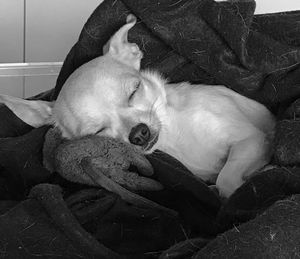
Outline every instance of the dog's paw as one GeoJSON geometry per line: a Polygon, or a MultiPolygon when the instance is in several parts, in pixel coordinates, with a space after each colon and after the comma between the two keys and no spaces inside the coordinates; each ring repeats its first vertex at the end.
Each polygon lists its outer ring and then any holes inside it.
{"type": "Polygon", "coordinates": [[[216,186],[218,190],[220,197],[223,198],[227,199],[228,198],[243,184],[243,180],[241,179],[231,177],[231,178],[222,177],[218,177],[216,182],[216,186]]]}

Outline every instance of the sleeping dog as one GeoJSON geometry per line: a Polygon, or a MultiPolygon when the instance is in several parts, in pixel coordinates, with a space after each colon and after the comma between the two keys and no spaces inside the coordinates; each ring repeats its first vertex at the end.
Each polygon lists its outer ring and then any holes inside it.
{"type": "Polygon", "coordinates": [[[104,55],[96,58],[78,68],[67,80],[55,102],[35,101],[30,101],[2,95],[0,101],[7,105],[15,114],[28,124],[37,127],[47,124],[55,125],[61,132],[63,137],[70,139],[93,134],[101,135],[119,139],[137,146],[145,153],[150,153],[157,149],[165,152],[176,158],[195,175],[206,181],[214,181],[221,196],[228,197],[244,182],[245,178],[268,163],[271,155],[271,141],[275,123],[273,116],[264,106],[233,91],[223,86],[193,85],[186,82],[175,84],[170,84],[160,75],[156,72],[150,71],[140,71],[140,64],[143,54],[135,43],[129,43],[127,38],[128,32],[136,23],[136,18],[132,15],[128,15],[126,24],[118,30],[104,47],[104,55]]]}

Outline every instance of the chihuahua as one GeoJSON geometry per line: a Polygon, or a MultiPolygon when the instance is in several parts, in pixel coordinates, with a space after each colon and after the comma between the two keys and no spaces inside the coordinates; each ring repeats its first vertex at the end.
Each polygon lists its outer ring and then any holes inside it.
{"type": "Polygon", "coordinates": [[[230,196],[236,189],[240,187],[248,176],[268,163],[271,155],[271,145],[275,122],[271,113],[261,104],[245,97],[223,86],[199,85],[192,85],[186,82],[174,84],[169,84],[159,73],[150,71],[140,71],[140,63],[143,55],[137,44],[127,42],[128,31],[136,24],[136,18],[132,15],[128,15],[126,24],[117,31],[103,48],[104,55],[96,58],[78,68],[67,80],[62,88],[56,102],[25,100],[9,96],[1,95],[0,100],[20,118],[35,128],[47,124],[55,125],[61,132],[63,137],[71,139],[93,134],[101,135],[119,139],[134,145],[147,154],[157,149],[167,153],[174,157],[184,165],[196,176],[206,181],[215,183],[220,195],[226,198],[230,196]]]}

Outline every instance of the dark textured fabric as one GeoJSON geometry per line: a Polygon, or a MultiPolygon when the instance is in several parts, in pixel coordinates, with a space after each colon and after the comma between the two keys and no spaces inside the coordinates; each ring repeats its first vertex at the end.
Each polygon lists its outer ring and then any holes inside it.
{"type": "Polygon", "coordinates": [[[158,258],[162,252],[178,242],[193,238],[174,247],[162,254],[162,258],[189,258],[194,254],[196,258],[214,257],[239,258],[264,258],[269,255],[273,258],[292,258],[299,253],[300,228],[299,223],[299,199],[298,195],[270,206],[275,202],[300,193],[299,119],[300,75],[300,12],[260,15],[254,16],[255,2],[250,0],[216,3],[211,0],[161,0],[105,0],[93,13],[83,28],[78,41],[73,47],[66,58],[54,90],[38,97],[47,100],[55,99],[68,76],[82,64],[102,54],[102,47],[113,33],[124,23],[128,14],[132,13],[138,17],[138,23],[129,33],[130,41],[136,42],[144,53],[142,68],[156,69],[172,82],[187,81],[194,83],[223,84],[242,94],[261,102],[273,111],[278,120],[275,143],[273,164],[277,167],[253,175],[222,207],[218,199],[202,181],[195,181],[188,171],[168,157],[158,154],[148,157],[154,168],[156,176],[166,187],[165,191],[142,194],[148,198],[178,211],[180,216],[172,218],[153,210],[145,210],[125,203],[116,195],[103,190],[70,183],[42,167],[41,152],[46,128],[33,129],[16,118],[5,106],[0,106],[0,192],[1,196],[0,209],[3,214],[0,221],[1,241],[7,258],[32,258],[36,257],[51,258],[101,258],[107,256],[133,258],[158,258]],[[213,239],[206,247],[202,248],[209,239],[213,239]],[[226,232],[215,239],[215,235],[226,232]]]}
{"type": "Polygon", "coordinates": [[[277,202],[263,213],[256,218],[240,226],[236,226],[231,230],[213,240],[203,249],[196,254],[193,258],[197,259],[212,258],[276,258],[298,258],[300,251],[300,241],[299,237],[300,233],[300,195],[295,195],[290,198],[283,200],[277,202]]]}
{"type": "Polygon", "coordinates": [[[16,116],[13,113],[10,109],[5,106],[1,104],[0,105],[0,115],[1,121],[0,134],[0,138],[9,137],[13,137],[22,135],[31,130],[32,128],[31,126],[25,123],[20,119],[16,116]]]}
{"type": "Polygon", "coordinates": [[[3,182],[2,187],[3,194],[1,196],[2,199],[7,199],[7,197],[11,197],[13,199],[24,199],[28,193],[29,189],[36,184],[46,181],[51,174],[43,167],[41,162],[42,158],[42,151],[44,136],[48,129],[48,127],[40,127],[42,128],[35,129],[24,135],[15,137],[0,138],[0,165],[4,168],[1,171],[0,178],[3,182]]]}
{"type": "Polygon", "coordinates": [[[3,258],[24,258],[28,259],[37,258],[64,258],[75,259],[84,257],[85,253],[80,252],[77,244],[72,244],[59,228],[54,223],[42,206],[35,199],[29,199],[19,203],[7,212],[0,216],[0,228],[2,233],[0,237],[1,246],[4,248],[1,253],[3,258]]]}

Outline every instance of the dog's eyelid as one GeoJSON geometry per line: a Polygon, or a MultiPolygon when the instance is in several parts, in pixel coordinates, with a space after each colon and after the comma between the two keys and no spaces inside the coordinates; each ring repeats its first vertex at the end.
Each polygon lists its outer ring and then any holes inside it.
{"type": "Polygon", "coordinates": [[[133,90],[130,95],[129,98],[129,102],[131,100],[136,92],[140,87],[142,83],[140,79],[139,81],[135,82],[133,90]]]}
{"type": "Polygon", "coordinates": [[[134,91],[138,90],[142,83],[140,79],[138,82],[137,80],[134,84],[134,91]]]}
{"type": "Polygon", "coordinates": [[[102,132],[107,128],[105,127],[103,127],[99,129],[95,134],[96,135],[102,132]]]}

